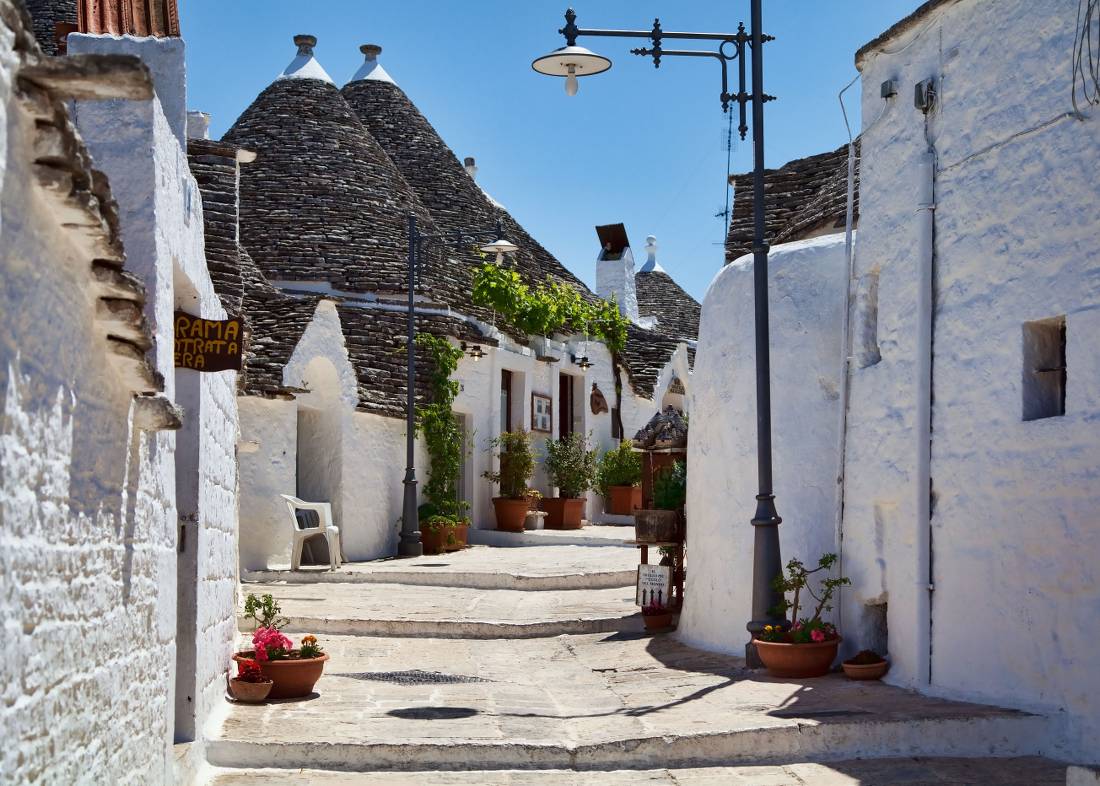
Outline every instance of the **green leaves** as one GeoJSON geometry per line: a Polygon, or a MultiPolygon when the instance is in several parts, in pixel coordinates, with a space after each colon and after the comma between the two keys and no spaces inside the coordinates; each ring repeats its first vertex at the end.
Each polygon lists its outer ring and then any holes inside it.
{"type": "Polygon", "coordinates": [[[562,498],[578,498],[591,487],[596,473],[596,451],[588,449],[586,437],[581,433],[575,432],[559,440],[549,440],[546,444],[546,455],[545,467],[554,485],[558,487],[562,498]]]}
{"type": "Polygon", "coordinates": [[[431,388],[431,402],[416,407],[416,431],[424,436],[430,459],[428,479],[424,487],[424,497],[442,515],[460,518],[465,512],[465,503],[458,503],[456,483],[461,471],[462,456],[462,435],[453,413],[453,402],[459,391],[459,383],[451,378],[464,352],[444,338],[427,333],[418,333],[415,339],[417,346],[425,350],[432,360],[432,371],[429,379],[431,388]]]}
{"type": "Polygon", "coordinates": [[[632,450],[631,443],[627,441],[622,441],[619,446],[603,454],[599,461],[596,480],[598,489],[602,495],[607,496],[609,488],[613,486],[635,486],[641,482],[642,472],[640,455],[632,450]]]}
{"type": "Polygon", "coordinates": [[[550,337],[554,334],[568,331],[590,335],[604,342],[613,353],[621,352],[625,345],[628,321],[621,314],[615,301],[600,300],[589,302],[572,286],[548,278],[533,288],[525,283],[517,271],[488,262],[476,271],[473,278],[472,297],[476,304],[496,310],[518,333],[550,337]]]}

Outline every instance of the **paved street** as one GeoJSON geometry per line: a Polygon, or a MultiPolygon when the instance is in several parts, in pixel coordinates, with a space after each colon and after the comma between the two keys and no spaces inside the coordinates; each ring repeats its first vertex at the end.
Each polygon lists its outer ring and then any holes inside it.
{"type": "Polygon", "coordinates": [[[742,659],[691,650],[670,635],[645,636],[631,594],[636,551],[612,546],[477,547],[451,555],[348,566],[335,574],[268,572],[244,591],[274,593],[290,620],[287,631],[319,633],[331,659],[312,699],[254,706],[232,705],[218,735],[207,746],[219,786],[275,782],[294,770],[291,782],[319,784],[676,784],[1062,784],[1063,765],[1027,756],[1045,729],[1046,719],[1008,710],[933,699],[878,683],[855,683],[837,675],[809,681],[778,680],[745,668],[742,659]]]}

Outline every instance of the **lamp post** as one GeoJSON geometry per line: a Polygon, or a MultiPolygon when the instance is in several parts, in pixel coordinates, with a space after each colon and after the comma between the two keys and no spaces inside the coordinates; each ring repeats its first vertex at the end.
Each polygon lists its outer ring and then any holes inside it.
{"type": "MultiPolygon", "coordinates": [[[[502,262],[504,254],[518,250],[517,246],[504,239],[499,220],[494,231],[462,231],[446,234],[424,234],[419,231],[415,214],[408,215],[408,285],[406,346],[407,350],[406,469],[403,482],[404,488],[402,525],[397,554],[402,557],[414,557],[423,555],[419,526],[417,483],[415,472],[415,394],[416,372],[415,333],[415,293],[423,248],[429,242],[450,242],[456,249],[467,243],[474,243],[491,237],[492,241],[479,246],[482,252],[495,254],[497,264],[502,262]]],[[[468,352],[476,361],[484,355],[479,345],[468,352]]],[[[462,348],[467,351],[464,342],[462,348]]]]}
{"type": "MultiPolygon", "coordinates": [[[[751,32],[746,33],[743,23],[732,33],[669,32],[662,29],[658,18],[650,31],[577,28],[575,11],[571,8],[565,13],[566,25],[559,30],[567,45],[535,60],[531,67],[543,74],[565,77],[567,95],[575,95],[578,89],[577,78],[601,73],[611,67],[611,60],[576,44],[580,36],[646,38],[652,43],[649,47],[631,49],[632,54],[651,57],[655,67],[659,69],[663,56],[717,58],[721,67],[722,89],[720,95],[723,111],[729,111],[730,102],[738,103],[740,115],[739,132],[743,140],[748,130],[746,108],[751,104],[754,157],[754,277],[758,484],[755,514],[751,521],[754,528],[752,616],[746,627],[754,637],[768,624],[786,624],[774,611],[782,596],[771,583],[783,571],[778,528],[781,521],[775,505],[772,476],[769,327],[768,306],[768,247],[765,238],[763,105],[775,97],[763,93],[763,44],[775,38],[762,33],[761,0],[751,0],[751,32]],[[671,50],[663,48],[663,42],[670,39],[719,42],[716,50],[671,50]],[[738,68],[738,91],[730,93],[728,71],[735,60],[738,68]],[[746,92],[746,51],[752,49],[751,93],[746,92]]],[[[745,647],[749,665],[760,665],[752,641],[745,647]]]]}

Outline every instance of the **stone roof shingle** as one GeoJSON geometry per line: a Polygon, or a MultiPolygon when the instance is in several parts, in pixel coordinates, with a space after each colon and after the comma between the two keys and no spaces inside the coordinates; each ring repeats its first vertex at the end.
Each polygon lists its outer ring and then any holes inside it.
{"type": "Polygon", "coordinates": [[[656,316],[658,331],[668,336],[695,342],[698,338],[701,305],[676,283],[668,273],[662,270],[640,271],[634,276],[640,316],[656,316]]]}

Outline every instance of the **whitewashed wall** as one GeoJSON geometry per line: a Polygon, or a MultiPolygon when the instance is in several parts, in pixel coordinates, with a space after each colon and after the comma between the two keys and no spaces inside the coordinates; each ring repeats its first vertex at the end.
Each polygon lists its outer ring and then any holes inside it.
{"type": "MultiPolygon", "coordinates": [[[[689,390],[693,423],[689,442],[687,580],[678,637],[693,645],[740,655],[749,637],[745,625],[751,618],[752,561],[754,530],[749,523],[755,513],[757,486],[754,322],[752,256],[746,256],[725,267],[712,282],[703,301],[699,348],[689,390]]],[[[795,556],[810,564],[825,552],[835,551],[836,480],[839,449],[839,402],[846,271],[843,234],[775,246],[770,256],[769,298],[771,307],[773,467],[784,562],[795,556]]]]}
{"type": "Polygon", "coordinates": [[[913,438],[916,280],[912,234],[914,190],[915,158],[925,149],[923,117],[908,100],[915,82],[935,76],[941,95],[928,127],[937,152],[936,281],[932,479],[934,492],[931,690],[1054,713],[1066,722],[1054,742],[1075,758],[1100,759],[1100,711],[1089,686],[1096,681],[1092,631],[1100,615],[1100,478],[1100,376],[1096,348],[1100,333],[1100,252],[1095,231],[1100,202],[1096,176],[1100,136],[1100,114],[1094,106],[1085,122],[1068,117],[1076,1],[962,0],[943,6],[925,23],[887,46],[897,54],[874,53],[863,62],[863,116],[869,125],[883,109],[877,86],[887,78],[897,79],[901,96],[863,136],[859,275],[879,267],[878,339],[883,361],[854,373],[846,476],[845,559],[858,585],[844,616],[856,617],[862,599],[886,592],[893,681],[920,686],[924,676],[916,672],[913,555],[915,459],[913,438]],[[1068,375],[1065,417],[1022,422],[1022,322],[1066,316],[1068,375]]]}
{"type": "Polygon", "coordinates": [[[240,437],[238,452],[240,483],[240,562],[242,571],[257,570],[276,565],[288,566],[290,558],[291,527],[286,506],[279,494],[294,494],[296,489],[297,423],[297,404],[292,400],[239,397],[240,437]]]}
{"type": "Polygon", "coordinates": [[[176,398],[176,380],[180,381],[186,428],[176,436],[174,476],[177,521],[170,531],[178,559],[173,597],[165,602],[166,612],[174,614],[176,627],[174,703],[176,708],[171,740],[199,742],[193,756],[201,758],[204,725],[224,706],[224,680],[235,638],[235,612],[237,596],[237,477],[235,452],[238,428],[234,372],[204,373],[174,370],[172,317],[176,307],[214,320],[226,317],[206,269],[201,198],[181,145],[184,92],[183,42],[176,39],[72,35],[70,53],[133,53],[151,66],[157,98],[140,102],[78,102],[74,110],[75,120],[98,166],[109,178],[117,201],[129,268],[143,278],[151,294],[146,316],[154,327],[157,363],[166,379],[166,392],[176,398]]]}

